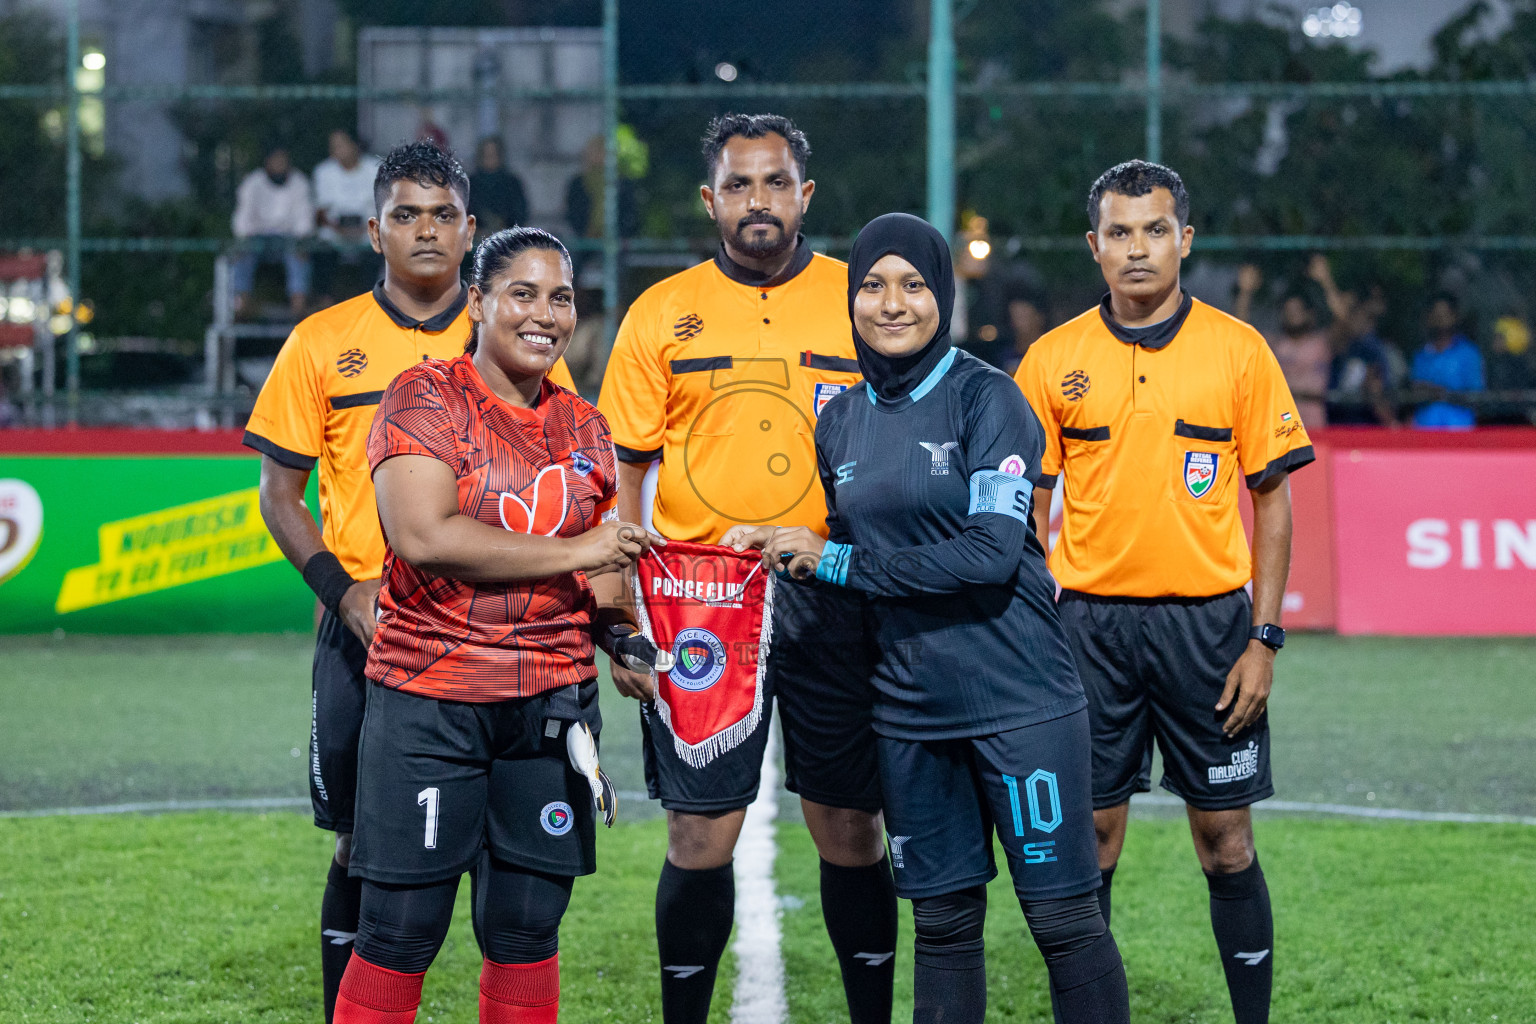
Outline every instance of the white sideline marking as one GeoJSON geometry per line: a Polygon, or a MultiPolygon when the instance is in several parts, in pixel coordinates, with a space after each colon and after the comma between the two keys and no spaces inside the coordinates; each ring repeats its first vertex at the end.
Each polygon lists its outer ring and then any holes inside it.
{"type": "Polygon", "coordinates": [[[9,811],[0,811],[0,818],[17,818],[148,813],[203,810],[280,809],[310,807],[311,801],[307,798],[269,797],[263,798],[213,800],[176,800],[9,811]]]}
{"type": "MultiPolygon", "coordinates": [[[[1421,811],[1328,803],[1270,800],[1265,800],[1251,806],[1261,811],[1326,814],[1371,819],[1401,820],[1419,822],[1438,822],[1480,824],[1515,824],[1536,827],[1536,817],[1508,815],[1421,811]]],[[[1157,794],[1137,794],[1132,798],[1132,802],[1155,806],[1182,807],[1185,802],[1179,798],[1157,794]]]]}
{"type": "MultiPolygon", "coordinates": [[[[311,807],[309,798],[265,797],[261,798],[215,800],[178,800],[22,810],[0,811],[0,819],[13,818],[151,813],[203,810],[236,810],[297,809],[311,807]]],[[[625,790],[616,792],[619,800],[644,803],[648,798],[647,792],[625,790]]]]}
{"type": "Polygon", "coordinates": [[[774,821],[776,817],[779,781],[776,733],[770,731],[765,749],[759,793],[747,813],[735,851],[736,908],[735,935],[732,947],[736,960],[737,974],[731,1014],[732,1024],[781,1024],[787,1019],[779,912],[773,872],[776,852],[774,821]]]}

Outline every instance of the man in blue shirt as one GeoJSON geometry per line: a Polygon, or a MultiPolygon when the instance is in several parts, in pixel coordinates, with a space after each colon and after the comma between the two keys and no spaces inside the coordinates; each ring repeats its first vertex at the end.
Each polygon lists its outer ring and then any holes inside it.
{"type": "Polygon", "coordinates": [[[1436,398],[1417,410],[1413,418],[1414,427],[1437,429],[1468,429],[1475,424],[1473,409],[1443,400],[1447,392],[1482,392],[1486,389],[1482,355],[1470,339],[1458,331],[1459,311],[1456,299],[1447,293],[1434,298],[1426,317],[1429,340],[1414,358],[1411,369],[1411,381],[1422,391],[1436,398]]]}

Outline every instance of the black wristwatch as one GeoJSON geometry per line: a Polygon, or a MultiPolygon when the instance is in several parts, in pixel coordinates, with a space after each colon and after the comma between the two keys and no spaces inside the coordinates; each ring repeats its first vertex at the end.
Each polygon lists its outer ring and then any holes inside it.
{"type": "Polygon", "coordinates": [[[1284,629],[1278,626],[1268,623],[1252,627],[1249,636],[1250,640],[1256,640],[1272,650],[1277,651],[1285,645],[1286,635],[1284,629]]]}

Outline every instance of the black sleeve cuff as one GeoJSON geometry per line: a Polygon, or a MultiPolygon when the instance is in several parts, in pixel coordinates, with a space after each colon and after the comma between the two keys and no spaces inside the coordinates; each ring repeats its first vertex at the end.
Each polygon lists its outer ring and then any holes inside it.
{"type": "Polygon", "coordinates": [[[243,433],[242,444],[271,458],[276,462],[288,468],[306,471],[312,470],[317,462],[317,457],[304,455],[279,446],[248,429],[243,433]]]}
{"type": "Polygon", "coordinates": [[[1050,490],[1054,489],[1058,480],[1058,475],[1042,474],[1034,481],[1034,486],[1050,490]]]}
{"type": "Polygon", "coordinates": [[[615,451],[617,459],[622,462],[632,464],[646,464],[658,460],[662,454],[662,449],[658,448],[647,451],[638,450],[615,444],[615,451]]]}
{"type": "Polygon", "coordinates": [[[1245,479],[1248,489],[1256,489],[1279,474],[1292,472],[1315,461],[1316,456],[1312,446],[1308,445],[1293,450],[1267,464],[1260,472],[1246,475],[1245,479]]]}

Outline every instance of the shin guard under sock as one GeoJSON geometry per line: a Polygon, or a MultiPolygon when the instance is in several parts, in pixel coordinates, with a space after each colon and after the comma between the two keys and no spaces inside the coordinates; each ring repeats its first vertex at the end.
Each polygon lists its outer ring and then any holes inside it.
{"type": "Polygon", "coordinates": [[[413,1024],[420,1003],[424,974],[405,974],[373,965],[353,954],[342,978],[335,1007],[335,1024],[413,1024]]]}
{"type": "Polygon", "coordinates": [[[657,888],[656,917],[657,944],[660,957],[663,1021],[667,1024],[706,1024],[719,962],[729,939],[734,917],[735,884],[732,864],[704,870],[684,870],[666,861],[657,888]]]}
{"type": "Polygon", "coordinates": [[[332,859],[321,905],[321,959],[325,1022],[332,1023],[338,990],[352,954],[358,926],[362,879],[348,877],[348,869],[332,859]]]}
{"type": "Polygon", "coordinates": [[[883,858],[876,864],[863,867],[842,867],[820,860],[820,893],[825,924],[839,962],[851,1024],[889,1024],[891,1019],[897,931],[896,893],[889,858],[883,858]]]}
{"type": "Polygon", "coordinates": [[[1225,974],[1236,1024],[1268,1024],[1273,974],[1273,922],[1270,900],[1263,874],[1256,857],[1244,871],[1228,874],[1207,874],[1212,925],[1225,974]]]}
{"type": "Polygon", "coordinates": [[[499,964],[488,960],[483,962],[480,984],[479,1024],[557,1024],[560,988],[558,959],[557,955],[539,962],[528,964],[499,964]]]}

